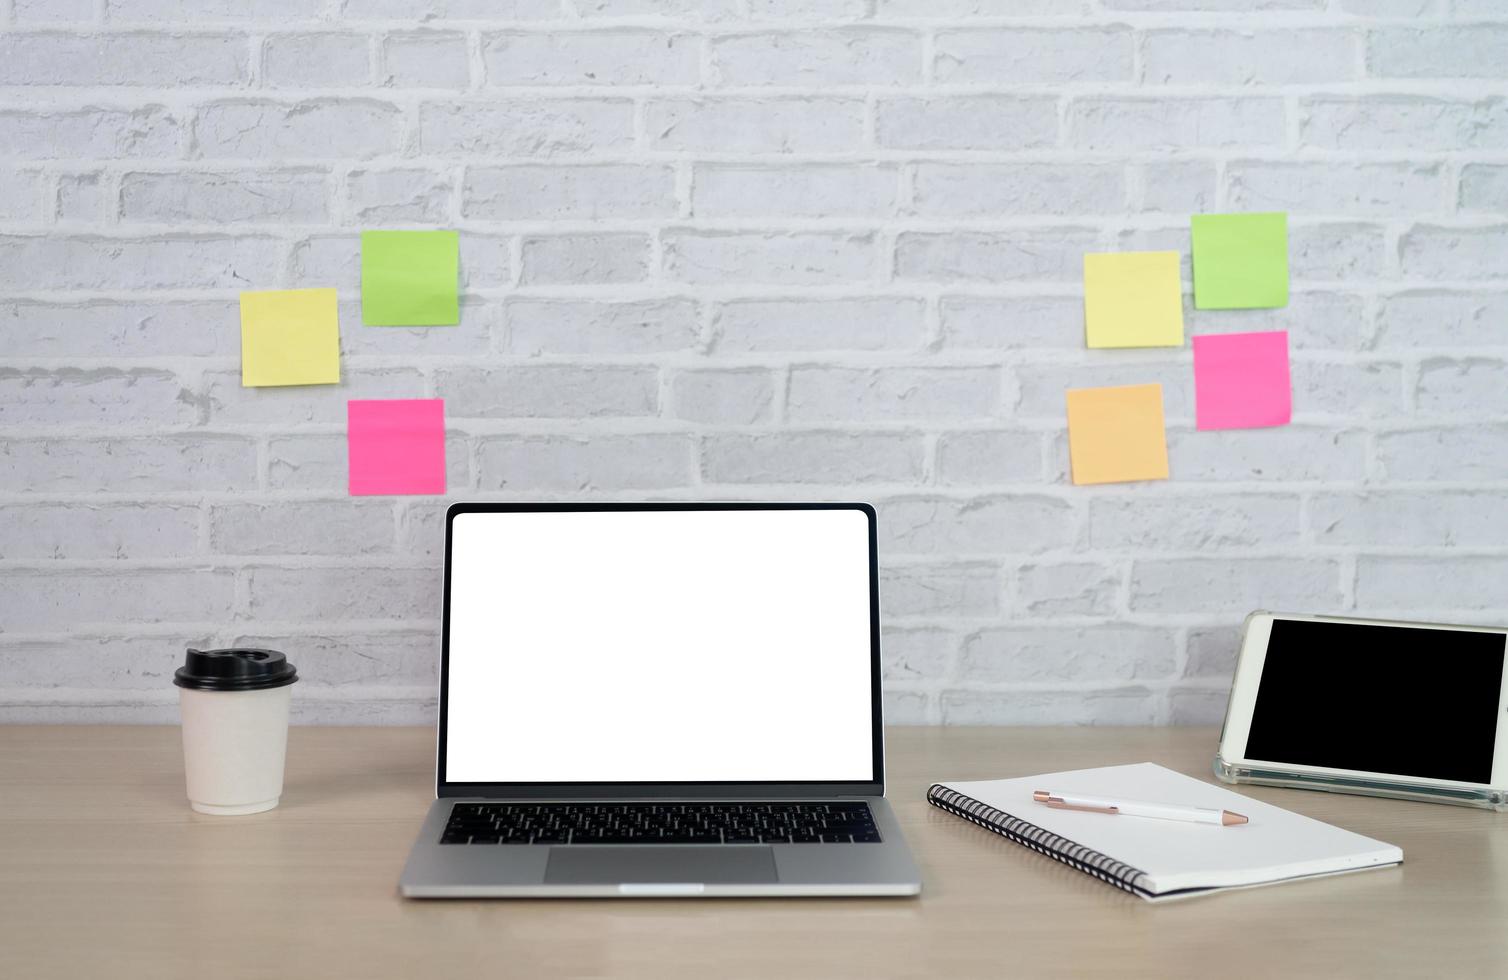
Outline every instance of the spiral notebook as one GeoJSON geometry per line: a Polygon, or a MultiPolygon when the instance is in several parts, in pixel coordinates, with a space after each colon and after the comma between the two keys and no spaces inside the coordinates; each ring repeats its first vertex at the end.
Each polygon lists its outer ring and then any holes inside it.
{"type": "Polygon", "coordinates": [[[1149,900],[1191,897],[1216,891],[1395,865],[1403,860],[1400,848],[1253,799],[1148,762],[1003,780],[937,783],[928,790],[929,803],[1051,858],[1149,900]],[[1090,795],[1236,811],[1249,817],[1249,824],[1227,827],[1058,809],[1033,802],[1034,789],[1060,793],[1090,795]]]}

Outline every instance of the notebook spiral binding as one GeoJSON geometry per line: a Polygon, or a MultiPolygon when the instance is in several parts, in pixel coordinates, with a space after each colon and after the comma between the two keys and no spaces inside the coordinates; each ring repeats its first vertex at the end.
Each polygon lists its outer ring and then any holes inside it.
{"type": "Polygon", "coordinates": [[[929,803],[1006,838],[1133,894],[1147,896],[1153,894],[1144,886],[1147,876],[1145,872],[1060,836],[941,785],[936,783],[928,789],[927,798],[929,803]]]}

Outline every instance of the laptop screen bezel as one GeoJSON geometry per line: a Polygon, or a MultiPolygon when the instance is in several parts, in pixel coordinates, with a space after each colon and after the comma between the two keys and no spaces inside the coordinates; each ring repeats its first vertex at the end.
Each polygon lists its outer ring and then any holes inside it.
{"type": "Polygon", "coordinates": [[[446,514],[441,649],[437,735],[436,793],[438,797],[577,798],[744,798],[840,796],[881,796],[884,792],[883,726],[876,511],[870,504],[858,502],[768,502],[511,503],[457,502],[449,506],[446,514]],[[452,549],[455,518],[464,513],[492,513],[718,511],[851,510],[863,513],[867,521],[869,598],[872,779],[865,781],[612,782],[608,783],[554,782],[452,782],[446,778],[452,549]]]}

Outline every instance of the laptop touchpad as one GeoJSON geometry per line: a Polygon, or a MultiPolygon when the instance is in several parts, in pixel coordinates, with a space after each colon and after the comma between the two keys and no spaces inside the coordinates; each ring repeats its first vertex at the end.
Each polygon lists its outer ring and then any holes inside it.
{"type": "Polygon", "coordinates": [[[673,845],[636,846],[584,845],[551,848],[544,879],[545,884],[604,884],[645,882],[664,883],[772,883],[779,881],[771,847],[756,845],[719,845],[715,846],[673,845]]]}

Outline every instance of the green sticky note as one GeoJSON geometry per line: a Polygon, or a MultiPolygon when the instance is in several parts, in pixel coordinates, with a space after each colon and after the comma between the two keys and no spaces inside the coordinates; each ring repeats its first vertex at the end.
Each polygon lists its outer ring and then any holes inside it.
{"type": "Polygon", "coordinates": [[[459,321],[458,294],[459,250],[458,233],[454,231],[368,231],[362,233],[362,318],[365,325],[407,326],[454,325],[459,321]]]}
{"type": "Polygon", "coordinates": [[[1193,215],[1191,228],[1194,305],[1200,309],[1268,308],[1287,306],[1289,285],[1286,212],[1193,215]]]}

